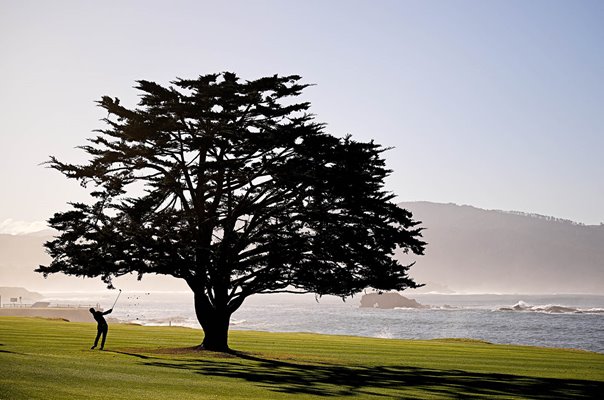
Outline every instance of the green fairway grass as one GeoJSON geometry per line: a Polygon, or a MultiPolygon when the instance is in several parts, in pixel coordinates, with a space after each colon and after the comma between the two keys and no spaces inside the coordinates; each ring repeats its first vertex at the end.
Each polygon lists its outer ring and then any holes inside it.
{"type": "Polygon", "coordinates": [[[202,331],[176,327],[146,327],[122,324],[110,325],[105,351],[90,350],[96,331],[96,324],[29,318],[0,317],[0,399],[253,399],[346,398],[405,399],[522,398],[533,399],[604,398],[604,354],[581,351],[491,344],[479,341],[450,339],[424,341],[412,340],[379,339],[299,333],[276,333],[231,330],[230,344],[235,353],[227,354],[198,351],[193,349],[202,339],[202,331]]]}

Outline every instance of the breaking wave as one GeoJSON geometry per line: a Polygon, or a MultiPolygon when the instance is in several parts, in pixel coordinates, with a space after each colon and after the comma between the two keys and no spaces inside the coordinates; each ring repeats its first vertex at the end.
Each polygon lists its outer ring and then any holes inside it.
{"type": "Polygon", "coordinates": [[[571,313],[604,314],[604,308],[583,308],[566,306],[553,304],[541,305],[532,305],[520,300],[517,303],[510,307],[502,307],[497,310],[502,311],[508,311],[531,312],[547,313],[550,314],[571,313]]]}

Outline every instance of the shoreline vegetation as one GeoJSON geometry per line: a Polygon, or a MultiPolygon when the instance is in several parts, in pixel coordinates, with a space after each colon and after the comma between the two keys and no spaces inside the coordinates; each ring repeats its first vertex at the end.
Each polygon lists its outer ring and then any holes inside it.
{"type": "Polygon", "coordinates": [[[88,350],[96,331],[93,323],[69,323],[59,320],[18,317],[0,317],[0,398],[56,399],[133,398],[226,399],[335,398],[529,398],[534,399],[595,398],[604,391],[604,354],[585,351],[496,344],[467,339],[407,340],[297,333],[280,333],[232,330],[230,336],[232,353],[219,353],[194,350],[202,338],[198,330],[179,327],[151,327],[123,324],[111,324],[105,351],[88,350]]]}

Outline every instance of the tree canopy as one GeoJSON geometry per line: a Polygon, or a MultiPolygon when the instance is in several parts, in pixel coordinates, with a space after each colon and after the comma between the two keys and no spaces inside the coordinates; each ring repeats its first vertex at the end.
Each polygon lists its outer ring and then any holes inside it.
{"type": "Polygon", "coordinates": [[[127,108],[117,98],[103,97],[97,104],[108,112],[104,127],[82,147],[90,161],[82,166],[64,163],[52,156],[47,165],[91,188],[91,204],[71,203],[71,210],[54,214],[48,223],[60,233],[45,245],[53,261],[36,269],[45,275],[58,272],[85,277],[100,276],[111,287],[113,277],[129,274],[164,274],[184,279],[195,294],[196,313],[205,333],[204,348],[226,349],[229,316],[252,294],[290,292],[348,296],[369,287],[379,290],[399,290],[418,286],[408,275],[409,265],[402,265],[392,257],[396,251],[423,254],[425,244],[421,239],[421,229],[410,213],[392,202],[394,195],[384,190],[384,180],[390,173],[381,154],[387,149],[373,142],[354,141],[350,136],[339,138],[325,132],[325,125],[317,122],[309,111],[310,103],[295,101],[306,87],[298,76],[272,76],[244,82],[231,72],[176,80],[168,87],[142,80],[136,83],[142,97],[137,107],[127,108]]]}

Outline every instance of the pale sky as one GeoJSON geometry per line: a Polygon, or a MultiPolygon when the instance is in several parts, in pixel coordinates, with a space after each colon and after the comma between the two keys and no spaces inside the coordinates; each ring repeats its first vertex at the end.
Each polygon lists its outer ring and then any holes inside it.
{"type": "Polygon", "coordinates": [[[315,1],[52,1],[0,0],[0,227],[3,232],[32,229],[58,211],[67,209],[66,202],[88,200],[87,192],[58,173],[38,165],[54,155],[65,161],[83,161],[83,153],[75,149],[102,126],[103,112],[93,103],[103,95],[120,98],[124,104],[136,104],[135,80],[144,79],[166,84],[177,77],[190,78],[214,72],[233,71],[246,80],[274,74],[297,74],[315,85],[304,93],[319,121],[328,123],[328,132],[377,142],[394,149],[385,154],[393,171],[387,186],[402,201],[422,200],[472,205],[483,208],[533,212],[595,225],[604,221],[604,1],[480,1],[315,1]]]}

